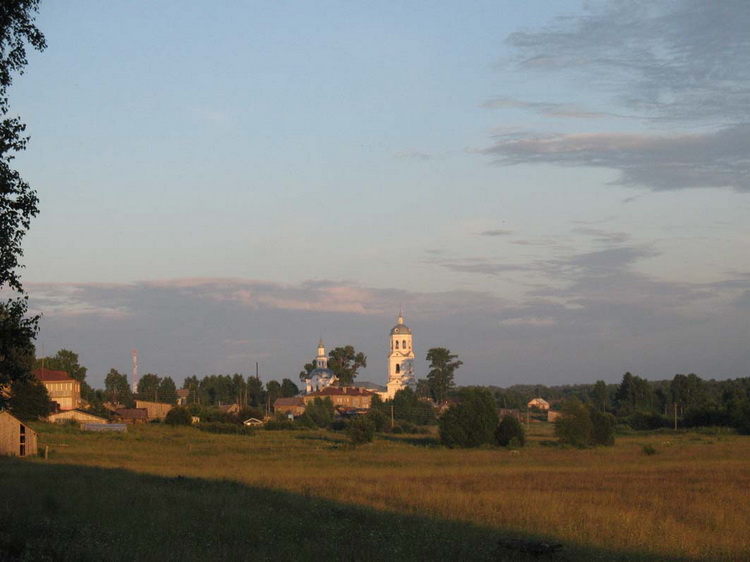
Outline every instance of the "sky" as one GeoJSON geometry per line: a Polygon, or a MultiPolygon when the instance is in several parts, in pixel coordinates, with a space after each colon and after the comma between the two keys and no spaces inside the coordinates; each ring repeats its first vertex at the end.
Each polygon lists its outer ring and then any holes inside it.
{"type": "Polygon", "coordinates": [[[25,239],[22,277],[33,311],[41,313],[38,355],[71,348],[89,370],[88,383],[101,387],[110,368],[131,372],[131,349],[138,349],[140,370],[182,380],[185,376],[260,372],[262,380],[293,378],[314,357],[320,337],[328,348],[351,344],[369,357],[360,379],[386,384],[389,334],[401,308],[414,335],[416,376],[427,376],[426,350],[446,346],[465,363],[455,375],[458,385],[569,384],[619,381],[626,370],[649,379],[670,379],[679,372],[720,379],[750,376],[750,46],[750,8],[745,1],[564,1],[370,2],[328,1],[227,2],[165,1],[98,2],[71,0],[64,3],[43,2],[36,21],[49,43],[45,52],[30,54],[27,70],[10,89],[10,106],[25,121],[31,142],[14,164],[39,195],[41,211],[25,239]]]}

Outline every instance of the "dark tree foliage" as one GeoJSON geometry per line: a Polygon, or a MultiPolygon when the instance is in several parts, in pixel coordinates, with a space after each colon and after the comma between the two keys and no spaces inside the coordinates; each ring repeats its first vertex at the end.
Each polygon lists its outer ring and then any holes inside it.
{"type": "Polygon", "coordinates": [[[177,400],[176,385],[171,377],[168,376],[161,379],[158,386],[157,393],[158,401],[171,404],[176,404],[177,400]]]}
{"type": "Polygon", "coordinates": [[[139,379],[137,387],[138,395],[139,399],[147,401],[158,401],[158,391],[161,380],[159,376],[155,374],[149,373],[139,379]]]}
{"type": "MultiPolygon", "coordinates": [[[[28,376],[32,368],[34,356],[34,349],[33,340],[36,334],[37,325],[35,319],[25,317],[26,311],[25,300],[11,300],[6,303],[0,302],[0,388],[12,381],[28,376]]],[[[4,394],[0,393],[0,406],[2,406],[4,394]]]]}
{"type": "Polygon", "coordinates": [[[620,411],[639,411],[651,409],[653,402],[653,398],[651,385],[644,379],[626,372],[616,393],[616,397],[620,411]]]}
{"type": "Polygon", "coordinates": [[[281,384],[275,380],[270,380],[266,385],[266,399],[265,401],[270,410],[277,398],[281,397],[281,384]]]}
{"type": "Polygon", "coordinates": [[[448,396],[448,392],[454,387],[454,372],[464,363],[457,359],[459,355],[451,354],[447,348],[438,347],[429,349],[426,358],[430,363],[430,370],[427,376],[427,381],[431,396],[436,402],[440,403],[445,402],[448,396]]]}
{"type": "Polygon", "coordinates": [[[357,416],[348,423],[346,430],[346,432],[353,445],[358,445],[372,442],[374,438],[375,428],[374,422],[366,416],[357,416]]]}
{"type": "Polygon", "coordinates": [[[511,415],[505,415],[500,422],[495,432],[495,442],[501,447],[516,446],[521,447],[525,445],[525,431],[522,425],[517,418],[511,415]]]}
{"type": "Polygon", "coordinates": [[[34,420],[39,418],[48,416],[52,411],[53,405],[45,386],[41,383],[34,379],[28,378],[14,380],[11,386],[11,397],[9,401],[10,410],[17,417],[22,420],[34,420]]]}
{"type": "Polygon", "coordinates": [[[291,397],[295,396],[299,393],[299,389],[297,385],[293,381],[287,378],[282,379],[280,392],[282,397],[291,397]]]}
{"type": "Polygon", "coordinates": [[[609,446],[614,445],[615,438],[614,434],[615,426],[617,422],[614,415],[599,410],[594,407],[589,409],[590,417],[592,424],[591,444],[609,446]]]}
{"type": "Polygon", "coordinates": [[[379,409],[371,409],[367,412],[366,416],[373,424],[375,431],[379,432],[383,432],[388,428],[390,423],[390,419],[388,415],[383,411],[379,409]]]}
{"type": "Polygon", "coordinates": [[[311,418],[317,427],[324,428],[329,426],[333,422],[335,413],[333,404],[330,398],[321,399],[319,397],[308,403],[305,409],[305,414],[311,418]]]}
{"type": "MultiPolygon", "coordinates": [[[[387,414],[389,405],[393,407],[393,415],[396,420],[402,421],[418,425],[434,425],[436,418],[434,410],[430,402],[419,399],[415,392],[409,388],[405,388],[395,393],[394,399],[385,405],[387,414]]],[[[371,410],[373,408],[371,400],[371,410]]]]}
{"type": "Polygon", "coordinates": [[[47,369],[64,371],[72,378],[84,384],[87,373],[87,368],[81,365],[79,361],[79,355],[71,350],[64,349],[60,349],[55,355],[37,359],[35,362],[35,368],[39,368],[43,366],[47,369]]]}
{"type": "Polygon", "coordinates": [[[478,387],[469,387],[461,390],[459,403],[452,406],[442,415],[439,421],[439,428],[440,440],[443,445],[453,448],[460,447],[476,447],[494,442],[494,436],[498,423],[497,411],[492,397],[487,389],[478,387]]]}
{"type": "Polygon", "coordinates": [[[105,378],[105,385],[104,398],[108,401],[117,404],[117,403],[129,405],[132,401],[132,391],[126,375],[120,373],[112,368],[105,378]]]}
{"type": "Polygon", "coordinates": [[[38,214],[38,196],[11,166],[14,155],[26,148],[25,126],[18,117],[8,117],[10,109],[7,91],[12,83],[14,74],[21,74],[27,63],[26,45],[40,51],[46,47],[45,37],[34,24],[34,17],[39,7],[39,0],[4,0],[0,5],[0,385],[13,381],[27,375],[30,367],[29,358],[38,327],[38,317],[27,317],[27,298],[24,294],[18,270],[23,252],[21,244],[33,218],[38,214]],[[3,296],[4,291],[10,291],[11,295],[3,296]]]}
{"type": "Polygon", "coordinates": [[[192,415],[189,409],[185,407],[177,406],[170,410],[165,417],[165,423],[171,425],[192,425],[192,415]]]}
{"type": "Polygon", "coordinates": [[[329,353],[328,367],[331,369],[338,379],[339,386],[348,386],[352,384],[358,373],[359,369],[367,367],[367,357],[361,352],[357,352],[351,344],[346,346],[334,348],[329,353]]]}
{"type": "Polygon", "coordinates": [[[561,418],[555,423],[555,433],[561,443],[563,444],[581,448],[589,446],[592,442],[593,430],[593,426],[590,414],[588,408],[578,400],[574,398],[565,402],[561,410],[561,418]]]}
{"type": "Polygon", "coordinates": [[[299,374],[299,379],[303,382],[307,380],[312,372],[316,368],[316,364],[317,356],[309,363],[304,364],[303,369],[299,374]]]}

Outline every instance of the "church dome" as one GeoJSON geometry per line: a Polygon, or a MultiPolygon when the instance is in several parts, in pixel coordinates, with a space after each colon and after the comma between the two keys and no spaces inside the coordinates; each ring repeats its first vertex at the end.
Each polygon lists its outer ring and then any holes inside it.
{"type": "Polygon", "coordinates": [[[317,368],[309,373],[308,378],[311,379],[314,377],[317,377],[321,379],[331,379],[335,377],[333,371],[327,368],[317,368]]]}
{"type": "Polygon", "coordinates": [[[406,324],[400,323],[395,326],[392,329],[390,333],[392,335],[399,335],[406,334],[410,335],[412,330],[405,325],[406,324]]]}

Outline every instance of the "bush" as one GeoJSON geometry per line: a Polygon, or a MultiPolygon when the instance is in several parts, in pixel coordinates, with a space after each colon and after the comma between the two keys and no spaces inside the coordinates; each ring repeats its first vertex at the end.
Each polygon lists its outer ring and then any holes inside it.
{"type": "Polygon", "coordinates": [[[188,408],[178,406],[171,409],[167,414],[163,422],[170,425],[192,425],[192,415],[188,408]]]}
{"type": "Polygon", "coordinates": [[[461,393],[461,402],[449,408],[442,416],[439,421],[439,428],[440,440],[443,445],[450,447],[476,447],[493,442],[495,431],[498,425],[498,418],[494,402],[491,395],[487,389],[477,387],[464,389],[461,393]]]}
{"type": "Polygon", "coordinates": [[[376,432],[381,432],[385,431],[388,427],[390,421],[388,417],[385,413],[380,410],[371,410],[364,416],[372,422],[376,432]]]}
{"type": "Polygon", "coordinates": [[[313,421],[317,427],[324,428],[329,426],[333,422],[335,413],[333,404],[330,398],[321,399],[319,397],[306,404],[305,412],[313,421]]]}
{"type": "Polygon", "coordinates": [[[610,446],[614,445],[614,433],[616,422],[614,415],[594,409],[590,409],[590,416],[592,423],[592,444],[610,446]]]}
{"type": "Polygon", "coordinates": [[[555,434],[558,438],[561,444],[569,445],[582,448],[588,446],[592,443],[593,431],[593,426],[588,408],[575,398],[565,401],[561,409],[561,417],[555,424],[555,434]]]}
{"type": "Polygon", "coordinates": [[[510,446],[511,442],[515,440],[515,446],[518,447],[524,446],[525,442],[525,432],[523,426],[516,417],[509,415],[505,415],[499,424],[495,432],[495,441],[499,446],[506,447],[510,446]]]}
{"type": "Polygon", "coordinates": [[[642,446],[642,451],[644,455],[649,456],[656,454],[656,449],[650,444],[646,444],[642,446]]]}
{"type": "Polygon", "coordinates": [[[270,420],[263,425],[264,429],[269,431],[280,430],[291,430],[298,429],[298,426],[295,425],[295,423],[289,420],[270,420]]]}
{"type": "Polygon", "coordinates": [[[374,437],[375,430],[375,426],[373,422],[365,416],[358,416],[350,421],[346,429],[347,434],[353,444],[356,445],[372,442],[374,437]]]}
{"type": "Polygon", "coordinates": [[[256,434],[253,428],[235,424],[234,423],[212,422],[208,422],[206,423],[201,423],[196,426],[199,430],[211,433],[222,434],[252,435],[256,434]]]}

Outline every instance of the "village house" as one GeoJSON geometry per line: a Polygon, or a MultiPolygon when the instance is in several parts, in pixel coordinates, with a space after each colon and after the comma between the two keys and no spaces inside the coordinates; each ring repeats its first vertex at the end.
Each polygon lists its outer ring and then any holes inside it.
{"type": "Polygon", "coordinates": [[[335,407],[343,407],[359,409],[369,409],[371,400],[375,393],[366,389],[354,387],[336,387],[330,386],[320,390],[304,395],[302,399],[306,405],[317,398],[329,398],[335,407]]]}
{"type": "Polygon", "coordinates": [[[114,416],[123,423],[128,423],[132,424],[141,423],[146,423],[148,420],[148,411],[144,408],[121,408],[114,411],[114,416]]]}
{"type": "Polygon", "coordinates": [[[37,433],[28,426],[16,418],[6,411],[0,412],[0,456],[18,456],[23,457],[37,454],[37,433]]]}
{"type": "Polygon", "coordinates": [[[136,408],[146,410],[148,419],[158,419],[163,420],[169,411],[174,407],[172,404],[157,402],[136,400],[135,405],[136,408]]]}
{"type": "Polygon", "coordinates": [[[56,403],[59,410],[72,410],[78,408],[81,404],[81,397],[80,382],[70,377],[67,372],[51,370],[44,368],[38,368],[32,372],[36,379],[43,383],[46,388],[51,400],[56,403]]]}
{"type": "Polygon", "coordinates": [[[291,414],[296,417],[301,415],[304,413],[306,404],[302,397],[296,396],[297,397],[279,398],[273,403],[274,412],[286,415],[291,414]]]}
{"type": "Polygon", "coordinates": [[[80,410],[68,410],[49,415],[47,418],[47,422],[60,423],[64,423],[73,420],[80,423],[93,424],[107,424],[108,420],[102,417],[80,410]]]}
{"type": "Polygon", "coordinates": [[[550,409],[550,405],[547,401],[542,398],[538,397],[531,400],[526,406],[530,409],[536,408],[536,409],[548,411],[550,409]]]}

